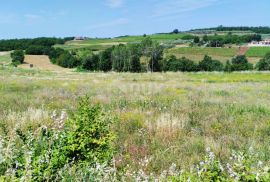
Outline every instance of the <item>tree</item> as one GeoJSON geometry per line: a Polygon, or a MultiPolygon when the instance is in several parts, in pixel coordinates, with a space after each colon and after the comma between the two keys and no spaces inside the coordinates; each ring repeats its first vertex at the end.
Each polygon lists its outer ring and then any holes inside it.
{"type": "Polygon", "coordinates": [[[200,61],[198,66],[199,68],[199,70],[204,71],[222,71],[223,69],[223,65],[220,61],[214,60],[209,56],[206,55],[202,61],[200,61]]]}
{"type": "Polygon", "coordinates": [[[231,70],[234,71],[238,71],[251,70],[253,69],[253,65],[250,63],[248,61],[246,57],[247,56],[235,56],[237,57],[233,58],[231,64],[232,62],[231,70]]]}
{"type": "Polygon", "coordinates": [[[92,71],[98,71],[99,67],[99,56],[94,54],[91,55],[87,57],[82,60],[82,65],[81,65],[83,69],[89,70],[92,71]]]}
{"type": "Polygon", "coordinates": [[[122,72],[125,71],[129,71],[129,66],[131,65],[128,65],[129,61],[128,57],[128,53],[125,45],[119,45],[114,48],[111,55],[112,61],[112,67],[114,71],[122,72]]]}
{"type": "Polygon", "coordinates": [[[141,67],[140,58],[138,55],[132,55],[130,59],[131,59],[130,64],[130,71],[133,72],[140,72],[141,71],[141,67]]]}
{"type": "Polygon", "coordinates": [[[178,29],[174,29],[172,33],[177,34],[179,33],[179,30],[178,29]]]}
{"type": "Polygon", "coordinates": [[[112,57],[111,59],[112,52],[114,48],[114,47],[110,48],[109,48],[104,51],[102,51],[99,55],[99,70],[106,72],[111,71],[112,69],[112,57]]]}
{"type": "Polygon", "coordinates": [[[197,36],[195,36],[194,39],[194,43],[198,44],[200,42],[200,38],[197,36]]]}
{"type": "Polygon", "coordinates": [[[166,61],[166,71],[175,71],[173,72],[179,71],[186,72],[197,71],[197,65],[192,61],[184,57],[180,58],[182,59],[178,59],[173,55],[169,57],[166,61]]]}
{"type": "Polygon", "coordinates": [[[143,55],[149,58],[149,63],[148,65],[150,71],[151,69],[151,72],[155,72],[160,71],[160,67],[159,63],[162,59],[163,53],[163,48],[157,41],[153,41],[150,37],[145,37],[141,43],[141,51],[142,55],[143,55]]]}
{"type": "Polygon", "coordinates": [[[22,64],[24,61],[25,56],[24,55],[24,51],[22,50],[16,50],[11,53],[11,58],[13,63],[18,63],[22,64]]]}
{"type": "Polygon", "coordinates": [[[61,54],[58,58],[55,59],[55,62],[56,64],[65,68],[73,68],[79,65],[79,64],[78,60],[67,51],[65,51],[65,52],[61,54]]]}
{"type": "Polygon", "coordinates": [[[270,53],[267,53],[264,57],[264,58],[259,61],[256,65],[256,69],[258,69],[260,71],[266,71],[270,70],[270,53]]]}

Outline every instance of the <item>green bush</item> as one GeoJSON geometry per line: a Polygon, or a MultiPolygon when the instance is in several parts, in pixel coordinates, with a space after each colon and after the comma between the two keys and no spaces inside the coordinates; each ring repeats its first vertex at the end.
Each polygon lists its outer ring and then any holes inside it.
{"type": "Polygon", "coordinates": [[[114,139],[114,136],[109,127],[114,120],[106,114],[101,106],[90,106],[88,97],[81,99],[78,109],[65,124],[61,129],[49,129],[45,127],[41,127],[39,130],[33,131],[29,127],[28,132],[24,133],[19,129],[16,130],[16,135],[15,139],[10,139],[6,137],[0,137],[0,176],[11,176],[16,182],[15,178],[22,179],[25,181],[53,181],[60,177],[59,172],[69,166],[70,168],[78,166],[82,167],[85,166],[91,167],[98,163],[107,164],[111,161],[114,151],[112,143],[114,139]],[[8,171],[13,171],[12,175],[8,171]]]}
{"type": "Polygon", "coordinates": [[[236,56],[236,57],[232,59],[231,64],[231,71],[240,71],[251,70],[253,69],[253,65],[250,63],[248,61],[246,57],[247,56],[236,56]]]}
{"type": "Polygon", "coordinates": [[[174,56],[170,56],[170,57],[166,59],[163,61],[163,65],[162,67],[163,71],[179,71],[186,72],[197,71],[197,65],[192,61],[184,57],[180,59],[178,59],[174,56]]]}
{"type": "Polygon", "coordinates": [[[259,61],[256,65],[256,69],[258,69],[260,71],[265,71],[270,70],[270,53],[267,53],[264,58],[259,61]]]}
{"type": "Polygon", "coordinates": [[[99,56],[94,54],[91,55],[86,57],[87,58],[82,59],[82,69],[93,71],[98,71],[99,69],[99,56]]]}
{"type": "Polygon", "coordinates": [[[55,58],[54,62],[58,65],[61,66],[65,68],[73,68],[79,65],[80,64],[79,61],[80,60],[78,60],[72,55],[67,51],[66,51],[62,53],[59,57],[55,58]]]}
{"type": "Polygon", "coordinates": [[[11,58],[13,63],[21,63],[21,65],[24,61],[24,57],[25,59],[24,55],[24,51],[22,50],[16,50],[11,53],[11,58]]]}
{"type": "Polygon", "coordinates": [[[78,110],[72,117],[68,122],[67,127],[67,140],[66,145],[64,148],[68,155],[70,161],[73,160],[81,162],[93,163],[97,162],[102,163],[107,162],[111,160],[113,155],[113,151],[112,142],[114,138],[113,134],[110,130],[110,126],[112,123],[112,119],[106,115],[101,106],[89,106],[89,99],[87,98],[80,101],[78,110]]]}
{"type": "Polygon", "coordinates": [[[198,66],[199,70],[204,71],[222,71],[223,69],[223,65],[220,61],[214,60],[209,56],[206,55],[202,61],[200,61],[198,66]]]}

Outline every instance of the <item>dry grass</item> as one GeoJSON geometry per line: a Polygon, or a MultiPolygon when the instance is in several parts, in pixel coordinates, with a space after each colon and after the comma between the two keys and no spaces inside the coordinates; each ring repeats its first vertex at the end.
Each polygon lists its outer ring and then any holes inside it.
{"type": "Polygon", "coordinates": [[[72,70],[64,68],[63,68],[57,65],[52,64],[49,59],[48,56],[42,55],[26,55],[25,58],[25,63],[21,65],[19,65],[19,68],[24,68],[30,69],[30,64],[34,65],[33,66],[33,69],[41,70],[54,71],[67,72],[72,70]]]}
{"type": "Polygon", "coordinates": [[[68,112],[74,110],[79,96],[89,95],[94,103],[101,103],[109,114],[119,118],[118,122],[114,123],[114,130],[117,134],[116,144],[117,152],[116,158],[119,166],[129,164],[130,169],[140,168],[140,162],[146,158],[151,158],[149,165],[143,169],[149,172],[158,172],[169,167],[173,163],[186,168],[202,159],[206,147],[210,147],[224,161],[228,160],[231,150],[238,150],[244,151],[251,147],[255,149],[262,161],[269,161],[270,151],[269,145],[270,98],[270,73],[258,73],[254,72],[244,73],[156,73],[152,74],[106,73],[45,72],[45,71],[13,69],[1,69],[0,74],[0,123],[8,123],[10,131],[17,127],[26,128],[30,125],[35,130],[40,124],[50,127],[52,122],[49,116],[56,110],[59,114],[63,109],[68,112]]]}

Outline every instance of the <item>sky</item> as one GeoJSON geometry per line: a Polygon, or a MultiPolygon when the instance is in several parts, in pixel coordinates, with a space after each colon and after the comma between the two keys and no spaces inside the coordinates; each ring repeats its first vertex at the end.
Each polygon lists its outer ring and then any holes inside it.
{"type": "Polygon", "coordinates": [[[17,38],[50,37],[84,36],[91,37],[114,37],[124,35],[139,35],[166,32],[170,32],[176,28],[182,31],[189,30],[195,28],[215,27],[220,25],[229,26],[270,26],[270,13],[269,9],[270,5],[270,0],[174,0],[2,0],[0,7],[0,39],[17,38]]]}

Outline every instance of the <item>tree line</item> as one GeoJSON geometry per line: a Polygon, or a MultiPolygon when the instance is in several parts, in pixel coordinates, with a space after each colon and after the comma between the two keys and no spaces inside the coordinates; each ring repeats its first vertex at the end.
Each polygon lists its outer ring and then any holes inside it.
{"type": "Polygon", "coordinates": [[[178,71],[185,72],[189,72],[208,71],[206,72],[219,71],[231,72],[235,71],[258,70],[262,71],[265,70],[270,70],[270,53],[267,55],[255,65],[252,65],[245,56],[237,56],[227,61],[224,65],[221,61],[213,59],[207,55],[200,61],[198,63],[187,58],[183,57],[179,59],[172,55],[163,58],[164,47],[157,42],[148,37],[146,37],[141,43],[124,45],[122,44],[107,49],[96,54],[92,53],[85,56],[79,57],[75,54],[61,49],[55,49],[51,53],[50,57],[53,63],[57,64],[63,67],[72,68],[78,67],[77,68],[82,71],[101,71],[108,72],[106,71],[127,72],[145,72],[149,71],[156,72],[178,71]]]}
{"type": "Polygon", "coordinates": [[[106,72],[110,71],[123,72],[145,72],[149,71],[154,72],[179,71],[186,72],[209,71],[242,71],[256,69],[261,71],[266,70],[270,70],[270,53],[268,54],[254,66],[249,62],[245,56],[236,56],[225,64],[206,55],[203,60],[197,63],[184,57],[179,59],[172,55],[164,58],[163,55],[165,47],[156,41],[154,41],[149,37],[145,37],[141,43],[132,43],[124,45],[124,44],[117,45],[95,54],[91,52],[85,55],[79,56],[77,52],[64,50],[60,48],[49,47],[41,45],[33,46],[29,46],[25,51],[19,50],[14,51],[11,55],[12,61],[15,65],[23,63],[24,58],[24,54],[38,54],[48,55],[52,63],[67,68],[78,68],[78,70],[95,71],[101,71],[106,72]]]}
{"type": "Polygon", "coordinates": [[[52,38],[40,37],[42,38],[26,39],[16,39],[4,40],[0,40],[0,51],[4,51],[21,50],[29,50],[29,52],[32,50],[39,48],[39,50],[49,48],[56,44],[63,44],[67,41],[75,39],[73,37],[61,38],[52,38]]]}
{"type": "Polygon", "coordinates": [[[222,47],[226,44],[235,44],[248,43],[254,41],[260,41],[262,40],[262,36],[258,34],[249,34],[240,36],[238,35],[234,35],[230,33],[226,34],[228,35],[217,35],[209,36],[205,35],[201,38],[197,36],[195,36],[193,37],[194,43],[199,45],[205,45],[209,47],[222,47]]]}
{"type": "MultiPolygon", "coordinates": [[[[220,26],[212,28],[198,29],[194,29],[197,31],[216,30],[214,31],[251,31],[258,34],[269,34],[270,32],[270,27],[266,26],[253,27],[245,26],[238,26],[234,27],[228,26],[229,27],[225,26],[220,26]]],[[[193,29],[192,31],[194,31],[193,29]]]]}

